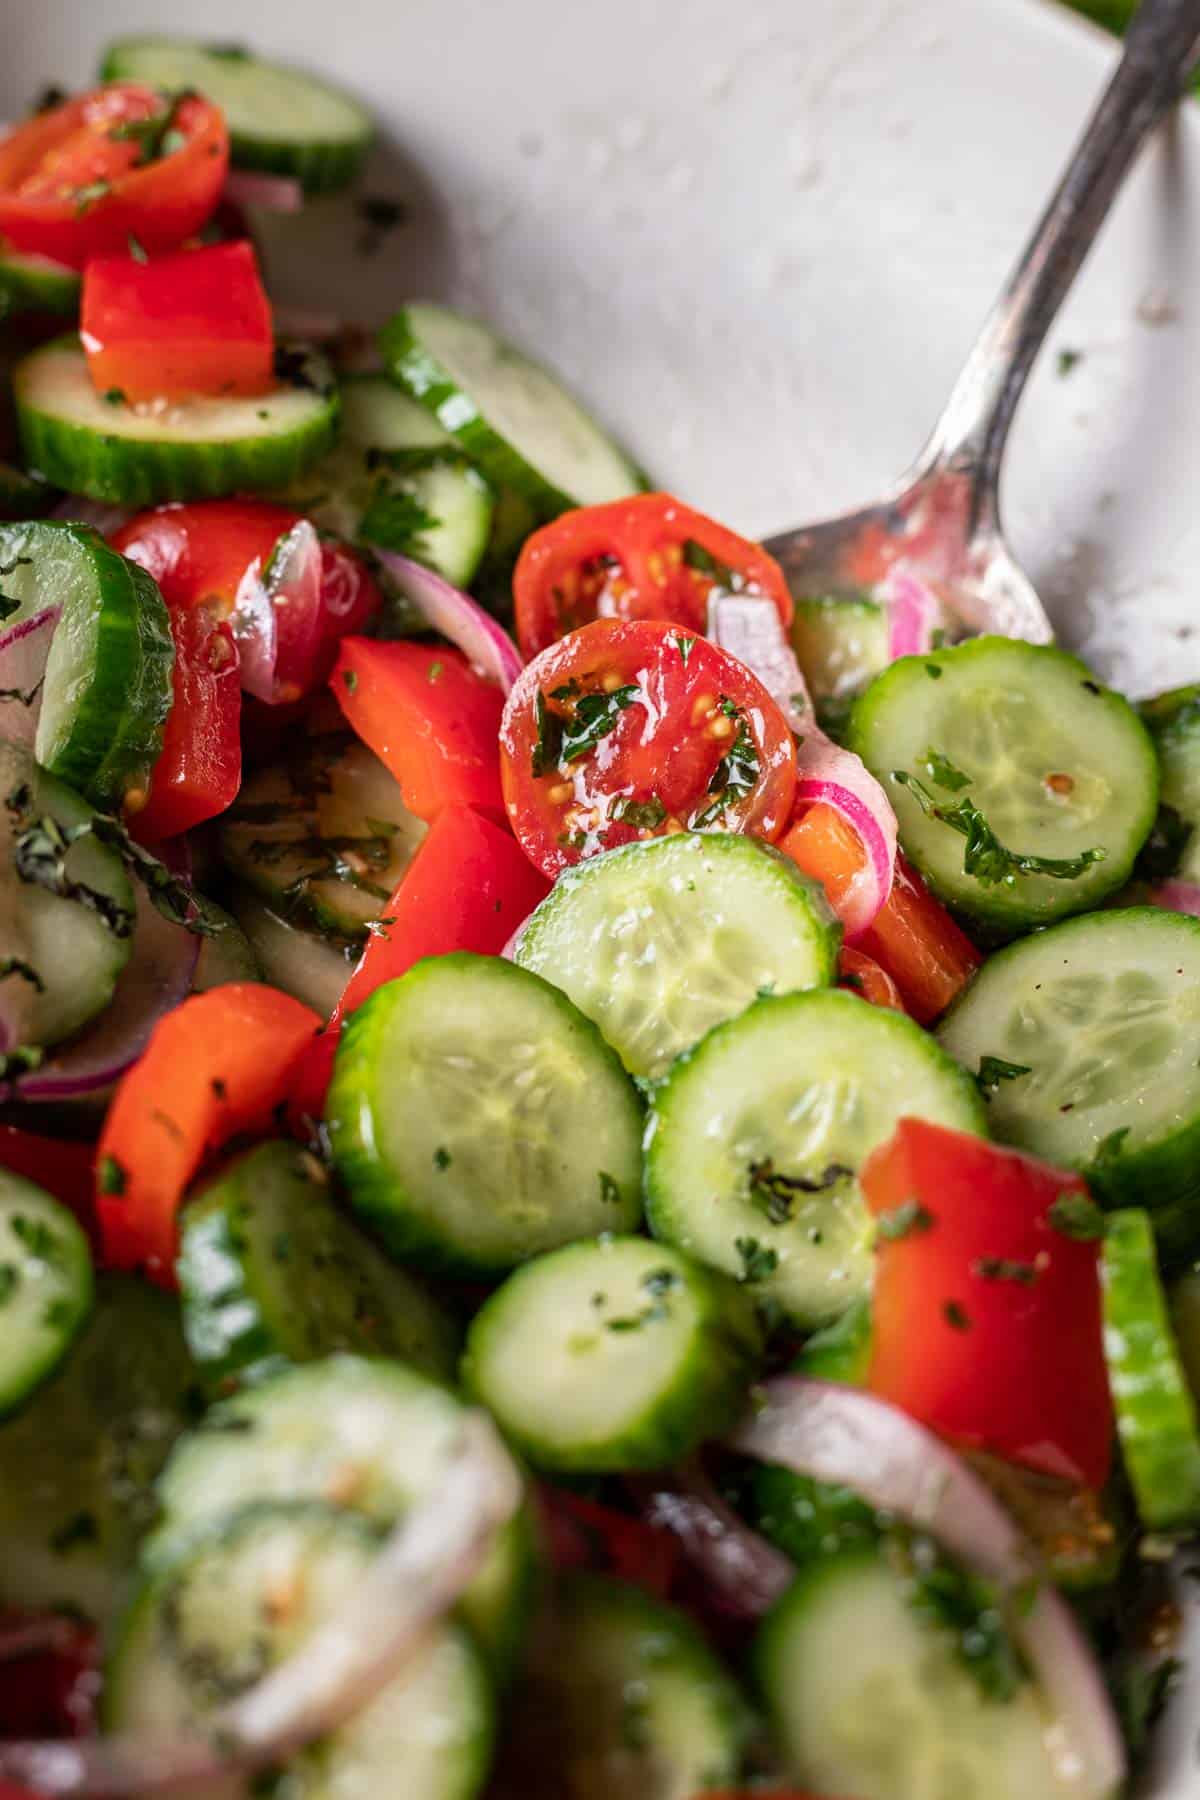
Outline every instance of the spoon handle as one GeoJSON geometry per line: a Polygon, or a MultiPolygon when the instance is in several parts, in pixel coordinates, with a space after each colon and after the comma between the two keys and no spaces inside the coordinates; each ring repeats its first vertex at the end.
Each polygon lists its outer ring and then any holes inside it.
{"type": "Polygon", "coordinates": [[[1176,100],[1200,39],[1200,0],[1144,0],[1126,35],[1123,56],[1030,240],[974,346],[917,467],[924,476],[947,468],[971,477],[973,524],[994,523],[1000,462],[1011,421],[1035,357],[1140,147],[1176,100]]]}

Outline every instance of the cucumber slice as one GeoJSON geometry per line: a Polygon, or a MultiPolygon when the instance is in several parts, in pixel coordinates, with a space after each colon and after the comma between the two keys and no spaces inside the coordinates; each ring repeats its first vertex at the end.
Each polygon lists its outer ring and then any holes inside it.
{"type": "Polygon", "coordinates": [[[437,305],[415,304],[400,310],[381,331],[379,342],[388,372],[452,434],[495,488],[512,488],[531,502],[543,519],[575,506],[597,504],[643,490],[646,484],[636,466],[616,447],[552,375],[477,322],[437,305]]]}
{"type": "Polygon", "coordinates": [[[760,1360],[764,1339],[748,1292],[677,1253],[639,1237],[603,1236],[536,1258],[517,1271],[486,1301],[470,1327],[462,1370],[464,1385],[490,1409],[508,1438],[540,1469],[563,1472],[616,1472],[667,1467],[733,1424],[760,1360]]]}
{"type": "Polygon", "coordinates": [[[93,1299],[92,1265],[88,1239],[70,1212],[33,1183],[4,1169],[0,1178],[0,1416],[14,1411],[56,1370],[86,1322],[93,1299]]]}
{"type": "Polygon", "coordinates": [[[634,1089],[597,1029],[550,983],[503,960],[464,952],[427,959],[371,995],[344,1026],[326,1106],[326,1120],[336,1166],[355,1208],[372,1223],[394,1253],[434,1272],[484,1276],[506,1271],[527,1258],[598,1231],[633,1231],[640,1220],[641,1108],[634,1089]]]}
{"type": "Polygon", "coordinates": [[[1187,833],[1176,870],[1169,871],[1185,881],[1200,882],[1200,792],[1200,686],[1189,686],[1168,692],[1142,705],[1141,714],[1153,736],[1160,763],[1162,807],[1171,809],[1187,833]]]}
{"type": "Polygon", "coordinates": [[[194,1374],[179,1327],[177,1307],[169,1297],[138,1278],[102,1274],[96,1279],[93,1315],[64,1361],[21,1413],[0,1427],[0,1542],[0,1604],[39,1611],[70,1607],[102,1622],[109,1618],[154,1510],[152,1483],[195,1403],[194,1374]]]}
{"type": "Polygon", "coordinates": [[[433,568],[455,586],[466,587],[475,573],[489,541],[493,512],[491,488],[430,414],[384,376],[364,374],[345,378],[341,389],[341,436],[338,448],[291,487],[285,498],[326,530],[363,545],[401,552],[433,568]]]}
{"type": "Polygon", "coordinates": [[[342,945],[314,930],[309,930],[271,910],[261,899],[249,892],[237,892],[233,899],[234,910],[261,971],[259,976],[328,1018],[345,988],[354,967],[354,957],[342,945]]]}
{"type": "Polygon", "coordinates": [[[1184,1254],[1200,1235],[1200,1077],[1196,1051],[1196,1024],[1200,1016],[1200,920],[1150,907],[1098,912],[1020,941],[991,957],[938,1027],[939,1041],[964,1067],[977,1072],[984,1057],[997,1058],[1029,1072],[997,1083],[990,1095],[987,1120],[996,1139],[1084,1172],[1099,1197],[1116,1205],[1146,1198],[1171,1253],[1184,1254]]]}
{"type": "Polygon", "coordinates": [[[192,993],[205,992],[220,986],[244,981],[261,982],[264,978],[264,968],[246,935],[232,916],[204,896],[196,895],[197,903],[203,917],[218,928],[214,935],[201,938],[198,958],[192,984],[192,993]]]}
{"type": "Polygon", "coordinates": [[[855,1173],[872,1149],[889,1137],[902,1116],[916,1116],[971,1133],[985,1130],[983,1106],[970,1079],[906,1016],[872,1006],[851,993],[833,990],[762,998],[711,1033],[677,1063],[653,1096],[646,1136],[646,1206],[653,1234],[721,1270],[755,1280],[757,1293],[777,1302],[796,1325],[810,1329],[837,1317],[866,1292],[870,1284],[872,1227],[855,1173]]]}
{"type": "Polygon", "coordinates": [[[1122,1451],[1142,1522],[1152,1531],[1180,1532],[1200,1523],[1200,1441],[1196,1409],[1170,1325],[1166,1300],[1159,1280],[1153,1227],[1148,1213],[1132,1207],[1112,1214],[1102,1248],[1101,1266],[1104,1308],[1104,1341],[1122,1451]]]}
{"type": "Polygon", "coordinates": [[[132,886],[117,855],[86,833],[61,851],[62,840],[94,819],[94,812],[76,793],[38,767],[27,750],[0,740],[0,913],[0,966],[5,967],[6,1007],[22,1046],[48,1047],[71,1036],[106,1007],[132,951],[135,905],[132,886]],[[42,871],[59,887],[55,866],[60,854],[63,883],[58,893],[31,878],[42,871]]]}
{"type": "MultiPolygon", "coordinates": [[[[159,1482],[160,1526],[146,1547],[147,1566],[168,1562],[199,1525],[257,1500],[315,1499],[336,1503],[388,1527],[428,1494],[459,1429],[463,1406],[453,1393],[401,1364],[339,1355],[276,1374],[215,1407],[174,1452],[159,1482]]],[[[531,1517],[525,1509],[506,1526],[494,1551],[464,1598],[461,1612],[495,1667],[510,1669],[527,1621],[535,1569],[535,1547],[531,1517]]]]}
{"type": "Polygon", "coordinates": [[[348,186],[358,174],[374,133],[369,112],[340,88],[283,64],[258,58],[240,47],[178,37],[146,35],[117,40],[108,46],[101,61],[102,81],[133,81],[169,91],[196,89],[224,111],[230,134],[231,159],[235,167],[292,177],[300,181],[307,194],[327,193],[348,186]]]}
{"type": "Polygon", "coordinates": [[[913,1603],[912,1581],[879,1548],[850,1549],[808,1564],[763,1625],[754,1655],[762,1687],[792,1779],[816,1793],[863,1796],[863,1800],[929,1800],[934,1795],[977,1800],[1064,1800],[1052,1752],[1054,1720],[1040,1692],[1025,1681],[1007,1699],[989,1698],[959,1654],[952,1635],[929,1622],[913,1603]]]}
{"type": "Polygon", "coordinates": [[[853,701],[889,663],[889,624],[884,606],[867,599],[841,599],[834,597],[796,599],[791,633],[794,650],[821,724],[840,738],[844,734],[853,701]]]}
{"type": "MultiPolygon", "coordinates": [[[[214,1524],[169,1567],[158,1569],[141,1585],[108,1660],[103,1719],[106,1729],[166,1737],[200,1728],[216,1707],[241,1693],[299,1648],[345,1604],[346,1595],[369,1580],[381,1534],[364,1519],[313,1502],[254,1506],[214,1524]]],[[[348,1800],[348,1796],[404,1792],[405,1800],[472,1800],[484,1780],[491,1753],[494,1704],[480,1657],[461,1627],[442,1623],[395,1677],[345,1724],[288,1760],[266,1791],[296,1800],[348,1800]]]]}
{"type": "Polygon", "coordinates": [[[171,706],[174,651],[167,611],[154,581],[144,570],[117,554],[89,527],[69,522],[41,521],[0,525],[0,561],[4,595],[18,606],[5,620],[9,629],[52,607],[61,610],[47,662],[33,750],[40,764],[99,804],[119,807],[129,794],[145,787],[161,747],[163,724],[171,706]]]}
{"type": "Polygon", "coordinates": [[[560,1583],[553,1612],[509,1713],[496,1777],[488,1792],[496,1800],[668,1800],[689,1800],[705,1791],[735,1788],[749,1731],[748,1711],[739,1690],[686,1616],[634,1587],[601,1576],[574,1573],[560,1583]]]}
{"type": "Polygon", "coordinates": [[[80,271],[42,256],[6,249],[0,251],[0,317],[29,313],[42,313],[74,318],[78,314],[82,280],[80,271]]]}
{"type": "Polygon", "coordinates": [[[759,992],[784,992],[827,985],[835,979],[841,930],[819,886],[779,854],[739,834],[680,834],[637,843],[591,858],[564,873],[527,923],[516,952],[518,963],[557,985],[598,1026],[632,1074],[651,1079],[662,1077],[677,1054],[697,1042],[711,1027],[738,1014],[759,992]]]}
{"type": "Polygon", "coordinates": [[[875,1512],[852,1489],[822,1483],[777,1466],[759,1463],[751,1467],[745,1508],[755,1528],[800,1566],[849,1548],[876,1544],[883,1528],[875,1512]]]}
{"type": "Polygon", "coordinates": [[[870,1300],[863,1297],[850,1306],[840,1317],[811,1336],[792,1365],[794,1372],[816,1380],[833,1381],[855,1386],[866,1386],[872,1350],[872,1324],[870,1300]]]}
{"type": "Polygon", "coordinates": [[[1156,816],[1159,777],[1152,742],[1132,707],[1120,696],[1099,686],[1083,663],[1059,649],[988,636],[918,657],[901,658],[880,675],[854,707],[848,742],[884,785],[897,812],[903,846],[939,897],[993,934],[1008,935],[1096,905],[1125,882],[1156,816]],[[1060,863],[1059,874],[1016,872],[1003,850],[1060,863]],[[959,829],[923,811],[923,804],[956,813],[959,829]]]}
{"type": "Polygon", "coordinates": [[[168,407],[112,401],[96,393],[77,340],[58,339],[25,356],[14,373],[14,394],[23,461],[41,478],[72,493],[137,509],[168,500],[195,499],[285,486],[331,447],[337,432],[338,394],[327,364],[315,353],[305,353],[304,366],[265,395],[240,398],[196,398],[168,407]]]}
{"type": "Polygon", "coordinates": [[[263,896],[280,913],[309,919],[349,944],[364,941],[369,923],[379,918],[428,829],[404,806],[399,784],[372,753],[348,732],[305,738],[288,759],[249,776],[221,825],[221,848],[226,864],[237,877],[263,896]]]}
{"type": "Polygon", "coordinates": [[[338,1350],[393,1357],[435,1378],[452,1381],[457,1364],[458,1334],[452,1322],[411,1276],[390,1262],[338,1209],[313,1158],[293,1143],[266,1143],[231,1164],[184,1208],[177,1273],[182,1297],[184,1331],[193,1357],[217,1392],[256,1379],[285,1363],[308,1363],[338,1350]]]}

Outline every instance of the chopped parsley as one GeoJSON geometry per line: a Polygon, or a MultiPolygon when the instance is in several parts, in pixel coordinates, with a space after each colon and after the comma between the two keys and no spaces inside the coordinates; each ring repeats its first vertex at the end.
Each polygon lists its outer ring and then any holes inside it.
{"type": "Polygon", "coordinates": [[[605,1329],[615,1333],[626,1333],[641,1329],[644,1325],[665,1320],[670,1317],[668,1297],[672,1289],[679,1284],[679,1278],[669,1267],[649,1271],[642,1277],[640,1285],[650,1297],[650,1304],[639,1313],[606,1321],[605,1329]]]}
{"type": "Polygon", "coordinates": [[[29,1256],[49,1266],[57,1264],[60,1258],[61,1245],[57,1234],[42,1220],[29,1218],[23,1214],[12,1214],[9,1221],[10,1231],[29,1256]]]}
{"type": "Polygon", "coordinates": [[[638,829],[655,829],[667,816],[667,809],[657,794],[644,801],[637,801],[630,797],[620,797],[614,807],[612,819],[638,829]]]}
{"type": "Polygon", "coordinates": [[[358,690],[359,680],[357,672],[351,669],[345,669],[342,676],[344,687],[350,694],[354,694],[358,690]]]}
{"type": "Polygon", "coordinates": [[[439,1146],[434,1150],[433,1159],[435,1167],[440,1171],[444,1171],[451,1166],[453,1160],[450,1151],[444,1146],[439,1146]]]}
{"type": "MultiPolygon", "coordinates": [[[[193,97],[188,89],[169,97],[166,105],[157,112],[147,117],[123,120],[112,126],[107,134],[111,141],[135,143],[138,152],[133,168],[139,168],[169,156],[184,145],[186,139],[177,126],[178,111],[184,101],[193,97]]],[[[144,252],[137,260],[144,260],[144,252]]]]}
{"type": "Polygon", "coordinates": [[[876,1225],[878,1237],[885,1241],[899,1241],[915,1233],[928,1231],[935,1225],[935,1218],[917,1198],[911,1198],[877,1216],[876,1225]]]}
{"type": "Polygon", "coordinates": [[[985,885],[1013,886],[1018,875],[1040,876],[1064,880],[1075,880],[1094,864],[1105,859],[1107,853],[1103,847],[1097,846],[1081,851],[1076,857],[1056,859],[1015,852],[1001,843],[974,802],[965,796],[953,804],[938,802],[920,780],[907,771],[894,769],[891,778],[911,793],[925,815],[961,834],[966,840],[963,862],[963,871],[985,885]]]}
{"type": "Polygon", "coordinates": [[[0,1057],[0,1082],[7,1082],[18,1078],[22,1075],[40,1067],[44,1057],[44,1050],[39,1046],[19,1045],[0,1057]]]}
{"type": "Polygon", "coordinates": [[[944,670],[938,664],[931,662],[926,662],[925,667],[927,675],[933,679],[941,679],[944,670]]]}
{"type": "Polygon", "coordinates": [[[12,1263],[2,1263],[0,1267],[0,1307],[4,1306],[13,1296],[20,1283],[20,1270],[12,1263]]]}
{"type": "Polygon", "coordinates": [[[1032,1262],[996,1257],[985,1257],[974,1260],[971,1271],[981,1278],[992,1281],[1009,1281],[1022,1286],[1032,1286],[1036,1284],[1041,1272],[1036,1264],[1032,1262]]]}
{"type": "Polygon", "coordinates": [[[689,539],[683,544],[682,555],[684,565],[694,571],[707,577],[715,586],[728,593],[736,593],[746,590],[746,579],[728,565],[723,563],[696,540],[689,539]]]}
{"type": "Polygon", "coordinates": [[[934,784],[947,791],[958,791],[970,785],[972,779],[948,759],[945,755],[934,748],[926,748],[922,761],[930,779],[934,784]]]}
{"type": "Polygon", "coordinates": [[[778,1225],[788,1222],[792,1217],[797,1197],[825,1192],[844,1179],[852,1178],[854,1171],[843,1165],[831,1163],[816,1177],[786,1174],[775,1170],[773,1159],[768,1158],[749,1164],[749,1199],[764,1213],[771,1224],[778,1225]]]}
{"type": "Polygon", "coordinates": [[[376,486],[360,519],[357,534],[361,540],[393,553],[409,555],[419,547],[424,534],[437,528],[442,521],[424,507],[412,492],[381,481],[376,486]]]}
{"type": "Polygon", "coordinates": [[[601,1202],[607,1205],[616,1205],[620,1203],[621,1197],[620,1187],[615,1178],[608,1171],[600,1170],[598,1176],[601,1202]]]}
{"type": "Polygon", "coordinates": [[[1017,1064],[991,1055],[983,1055],[980,1060],[979,1069],[975,1077],[979,1092],[985,1101],[990,1101],[1002,1082],[1011,1081],[1032,1073],[1030,1066],[1017,1064]]]}
{"type": "Polygon", "coordinates": [[[725,819],[730,806],[735,805],[752,793],[760,778],[761,766],[758,750],[746,715],[730,701],[722,698],[721,711],[737,722],[733,739],[719,761],[709,781],[707,793],[715,797],[688,821],[693,829],[703,829],[725,819]]]}
{"type": "Polygon", "coordinates": [[[130,257],[139,264],[146,264],[149,260],[147,251],[141,242],[134,233],[130,232],[127,235],[127,243],[130,257]]]}
{"type": "Polygon", "coordinates": [[[536,778],[547,774],[557,765],[561,749],[561,718],[548,707],[544,692],[539,689],[535,703],[536,740],[531,756],[531,772],[536,778]]]}
{"type": "Polygon", "coordinates": [[[1107,1135],[1097,1147],[1092,1164],[1102,1169],[1121,1157],[1125,1139],[1129,1136],[1130,1127],[1124,1126],[1107,1135]]]}
{"type": "Polygon", "coordinates": [[[1107,1222],[1103,1212],[1090,1197],[1083,1193],[1065,1193],[1059,1195],[1048,1210],[1047,1217],[1052,1228],[1062,1236],[1082,1242],[1103,1240],[1107,1231],[1107,1222]]]}
{"type": "Polygon", "coordinates": [[[107,180],[99,179],[74,190],[74,208],[77,218],[85,215],[92,207],[111,192],[111,183],[107,180]]]}
{"type": "Polygon", "coordinates": [[[376,253],[382,245],[388,233],[404,224],[409,216],[409,210],[404,202],[383,195],[363,194],[357,202],[356,211],[363,224],[358,243],[359,254],[370,256],[376,253]]]}
{"type": "Polygon", "coordinates": [[[927,1537],[904,1538],[900,1536],[896,1550],[907,1578],[907,1596],[910,1606],[923,1621],[951,1638],[956,1659],[972,1675],[986,1701],[1002,1704],[1012,1701],[1027,1678],[1027,1668],[1008,1628],[1000,1590],[993,1583],[953,1562],[927,1537]]]}
{"type": "Polygon", "coordinates": [[[963,1332],[971,1330],[971,1320],[964,1307],[957,1300],[948,1300],[943,1307],[943,1314],[947,1323],[954,1329],[963,1332]]]}
{"type": "Polygon", "coordinates": [[[572,712],[562,725],[560,760],[566,764],[577,762],[594,750],[615,728],[623,711],[639,698],[640,690],[636,684],[625,684],[608,693],[584,694],[574,701],[572,712]]]}
{"type": "Polygon", "coordinates": [[[735,1239],[735,1247],[742,1262],[742,1269],[738,1276],[739,1281],[749,1284],[761,1282],[774,1273],[778,1266],[778,1254],[774,1249],[761,1245],[755,1237],[740,1236],[735,1239]]]}
{"type": "Polygon", "coordinates": [[[45,993],[45,984],[37,970],[26,960],[12,956],[0,958],[0,983],[13,975],[24,980],[38,993],[45,993]]]}
{"type": "Polygon", "coordinates": [[[696,643],[696,639],[692,637],[685,637],[677,634],[674,641],[682,662],[685,668],[696,643]]]}
{"type": "Polygon", "coordinates": [[[125,1193],[127,1184],[127,1171],[117,1158],[110,1154],[106,1154],[99,1159],[97,1167],[97,1176],[99,1192],[103,1195],[121,1196],[125,1193]]]}
{"type": "Polygon", "coordinates": [[[104,391],[103,399],[105,403],[112,406],[126,404],[126,394],[122,388],[114,386],[104,391]]]}
{"type": "Polygon", "coordinates": [[[1114,1685],[1117,1710],[1127,1741],[1134,1756],[1138,1758],[1145,1750],[1154,1727],[1161,1717],[1169,1699],[1186,1669],[1182,1659],[1170,1656],[1150,1664],[1140,1661],[1129,1663],[1122,1668],[1114,1685]]]}
{"type": "Polygon", "coordinates": [[[1070,374],[1082,359],[1083,355],[1081,351],[1070,348],[1063,348],[1057,353],[1056,364],[1056,371],[1059,378],[1064,378],[1070,374]]]}

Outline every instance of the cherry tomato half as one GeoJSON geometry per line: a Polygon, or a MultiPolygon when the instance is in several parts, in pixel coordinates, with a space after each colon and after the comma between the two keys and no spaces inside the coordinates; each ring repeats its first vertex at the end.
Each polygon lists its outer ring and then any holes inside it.
{"type": "Polygon", "coordinates": [[[566,633],[599,617],[663,619],[701,633],[705,630],[708,598],[714,587],[765,595],[774,600],[786,625],[792,620],[792,601],[781,568],[761,547],[665,494],[655,493],[570,511],[533,534],[522,549],[513,577],[516,631],[523,654],[530,659],[566,633]]]}
{"type": "Polygon", "coordinates": [[[230,149],[222,112],[195,94],[169,99],[148,86],[115,84],[78,97],[32,118],[0,140],[0,236],[18,251],[43,255],[78,269],[95,256],[127,253],[130,234],[148,251],[171,249],[198,230],[216,207],[226,176],[230,149]]]}
{"type": "Polygon", "coordinates": [[[706,640],[659,621],[597,620],[551,646],[523,671],[509,697],[501,724],[501,773],[506,809],[515,834],[529,857],[548,877],[585,857],[627,842],[689,829],[737,831],[772,839],[787,823],[795,785],[795,747],[785,719],[767,690],[745,666],[706,640]]]}

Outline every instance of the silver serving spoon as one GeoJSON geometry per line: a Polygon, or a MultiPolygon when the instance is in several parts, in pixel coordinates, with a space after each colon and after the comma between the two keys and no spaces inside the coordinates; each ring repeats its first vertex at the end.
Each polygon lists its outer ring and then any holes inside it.
{"type": "Polygon", "coordinates": [[[797,597],[860,589],[875,579],[882,566],[894,561],[940,585],[967,624],[1038,642],[1051,640],[1052,628],[1036,592],[1004,541],[998,495],[1001,461],[1014,413],[1038,351],[1141,146],[1173,105],[1200,44],[1200,0],[1144,0],[1126,35],[1123,56],[1025,250],[972,350],[943,414],[912,470],[882,500],[846,515],[779,534],[766,540],[797,597]]]}

